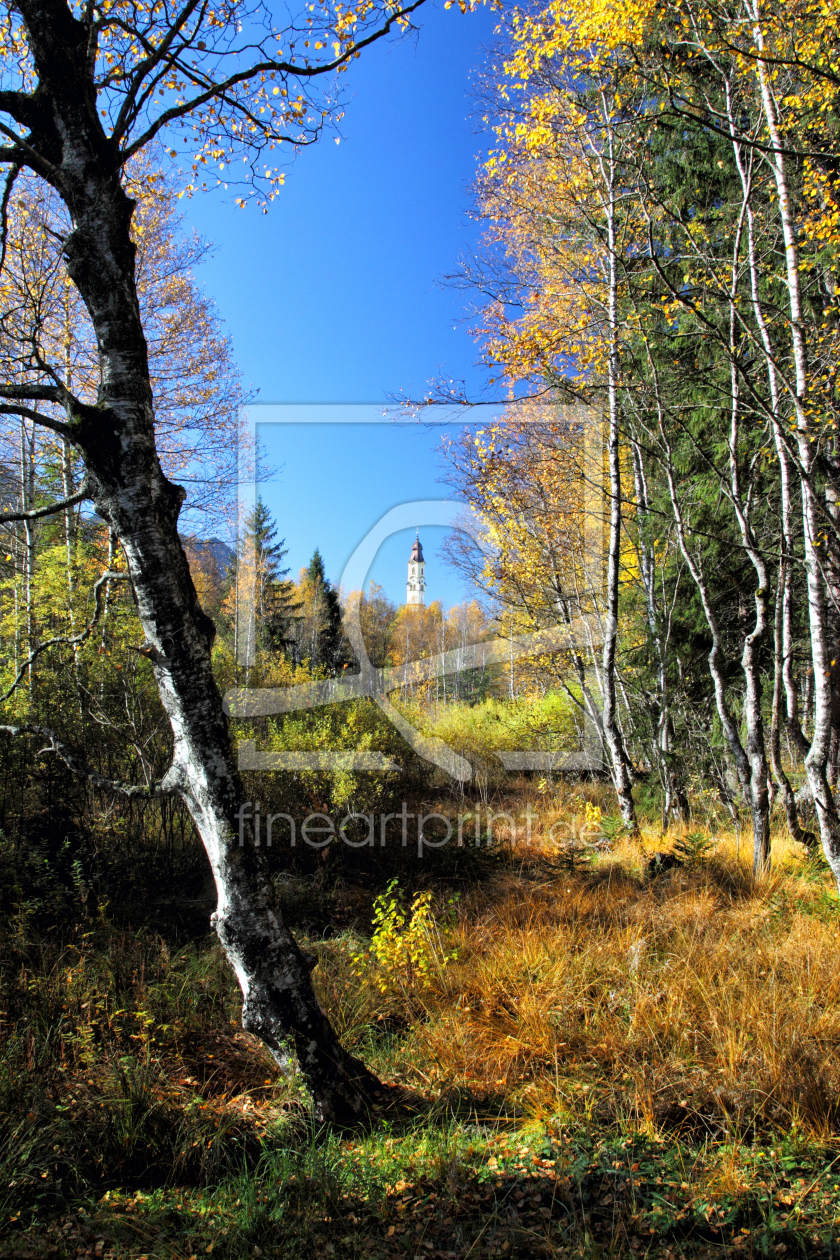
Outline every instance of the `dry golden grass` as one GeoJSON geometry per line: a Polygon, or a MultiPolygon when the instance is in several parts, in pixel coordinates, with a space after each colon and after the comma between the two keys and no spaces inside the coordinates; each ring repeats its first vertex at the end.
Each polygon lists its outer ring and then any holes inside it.
{"type": "MultiPolygon", "coordinates": [[[[174,951],[156,936],[88,923],[73,944],[8,937],[2,996],[6,1022],[0,1062],[0,1255],[168,1259],[198,1255],[393,1260],[420,1254],[465,1260],[602,1260],[606,1256],[658,1260],[831,1254],[838,1227],[838,1053],[837,900],[829,881],[795,844],[776,838],[774,874],[754,885],[746,846],[720,833],[711,859],[645,879],[646,856],[686,837],[649,830],[641,844],[619,839],[588,865],[561,838],[578,836],[607,791],[596,785],[563,789],[539,809],[529,849],[504,838],[492,857],[440,866],[438,931],[427,969],[399,970],[400,948],[377,956],[396,960],[390,972],[354,933],[312,943],[321,955],[314,977],[343,1037],[384,1077],[417,1089],[430,1100],[352,1140],[305,1128],[298,1080],[280,1082],[268,1056],[238,1031],[239,994],[218,947],[203,943],[174,951]],[[451,878],[466,875],[460,900],[453,906],[451,878]]],[[[360,877],[334,892],[345,923],[368,915],[374,892],[360,877]]]]}
{"type": "Polygon", "coordinates": [[[747,849],[731,835],[719,835],[712,859],[644,879],[645,852],[669,847],[681,833],[619,842],[587,870],[557,870],[557,849],[546,840],[555,810],[544,812],[531,850],[515,849],[497,873],[467,894],[446,934],[446,948],[457,950],[457,959],[433,970],[426,988],[408,993],[398,985],[385,1004],[369,978],[352,973],[346,943],[323,946],[320,979],[325,1000],[350,1038],[381,1018],[398,1031],[380,1065],[388,1075],[423,1091],[460,1090],[540,1119],[586,1114],[647,1129],[674,1128],[724,1134],[793,1126],[822,1139],[837,1131],[840,1090],[840,972],[837,965],[840,924],[828,880],[807,866],[801,848],[778,836],[774,844],[774,873],[756,884],[751,877],[747,849]]]}

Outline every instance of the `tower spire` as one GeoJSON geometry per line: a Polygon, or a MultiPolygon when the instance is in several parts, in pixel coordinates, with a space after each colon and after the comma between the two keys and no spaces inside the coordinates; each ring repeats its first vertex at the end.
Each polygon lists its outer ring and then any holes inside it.
{"type": "Polygon", "coordinates": [[[418,528],[408,563],[406,605],[425,607],[425,563],[418,528]]]}

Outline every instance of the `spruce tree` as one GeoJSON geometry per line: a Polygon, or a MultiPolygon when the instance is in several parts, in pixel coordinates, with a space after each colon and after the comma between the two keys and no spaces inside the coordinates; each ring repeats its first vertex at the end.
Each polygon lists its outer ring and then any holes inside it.
{"type": "Polygon", "coordinates": [[[253,547],[256,569],[255,597],[258,632],[262,645],[270,651],[284,651],[293,643],[292,626],[301,606],[294,598],[294,584],[286,578],[289,570],[280,566],[287,553],[284,539],[277,540],[277,528],[270,511],[260,498],[246,520],[246,536],[253,547]]]}
{"type": "Polygon", "coordinates": [[[305,572],[313,586],[314,604],[314,619],[311,650],[312,665],[323,667],[333,676],[351,660],[344,635],[341,610],[338,592],[325,575],[323,559],[317,547],[305,572]]]}

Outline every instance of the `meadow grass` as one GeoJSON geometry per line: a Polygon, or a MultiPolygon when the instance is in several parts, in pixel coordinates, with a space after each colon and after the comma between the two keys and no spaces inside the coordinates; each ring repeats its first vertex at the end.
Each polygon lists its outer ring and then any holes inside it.
{"type": "Polygon", "coordinates": [[[320,959],[315,975],[321,997],[348,1044],[403,1093],[403,1105],[365,1135],[345,1139],[313,1126],[301,1082],[281,1080],[267,1052],[240,1030],[236,987],[213,939],[176,944],[148,931],[117,928],[105,914],[63,932],[35,931],[24,914],[8,917],[3,941],[0,1109],[0,1255],[409,1257],[835,1255],[840,1233],[838,906],[826,868],[783,836],[774,836],[774,871],[755,883],[744,841],[719,826],[646,831],[632,842],[608,822],[597,845],[551,839],[556,821],[574,824],[563,835],[583,835],[607,793],[595,786],[542,791],[529,845],[500,835],[478,879],[428,880],[422,867],[402,875],[408,919],[415,890],[431,891],[437,915],[424,966],[412,965],[395,939],[371,953],[370,926],[376,887],[362,892],[345,869],[347,901],[363,908],[338,935],[306,939],[320,959]],[[685,864],[656,873],[647,869],[653,851],[679,849],[685,864]]]}

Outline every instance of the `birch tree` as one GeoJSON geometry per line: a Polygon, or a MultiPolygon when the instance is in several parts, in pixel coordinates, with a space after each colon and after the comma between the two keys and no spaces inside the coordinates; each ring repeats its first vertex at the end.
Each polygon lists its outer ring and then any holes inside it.
{"type": "MultiPolygon", "coordinates": [[[[93,398],[67,384],[57,364],[35,357],[20,378],[0,384],[3,413],[21,416],[69,443],[83,462],[86,492],[119,543],[132,584],[160,697],[172,729],[174,755],[166,772],[152,785],[108,784],[111,790],[132,794],[178,793],[187,805],[210,860],[219,897],[213,923],[243,990],[243,1025],[263,1039],[283,1068],[300,1065],[320,1117],[341,1124],[356,1124],[385,1099],[380,1082],[344,1049],[314,995],[307,960],[281,919],[260,851],[240,834],[242,793],[220,696],[211,670],[212,623],[200,607],[177,530],[186,491],[166,476],[156,448],[154,394],[137,285],[137,245],[131,230],[136,205],[128,189],[127,164],[150,144],[164,141],[187,162],[190,188],[244,184],[243,203],[255,185],[267,203],[283,183],[281,152],[311,145],[335,114],[334,99],[317,91],[373,42],[406,25],[418,4],[311,5],[281,27],[270,8],[242,1],[213,8],[192,0],[177,9],[158,4],[125,5],[121,0],[72,4],[65,0],[15,0],[6,10],[1,33],[5,81],[0,96],[0,159],[7,170],[4,208],[18,175],[26,170],[54,191],[66,208],[69,229],[61,242],[67,270],[93,325],[101,373],[93,398]]],[[[54,751],[77,768],[72,752],[53,739],[54,751]]],[[[15,727],[13,734],[37,734],[43,748],[44,732],[15,727]]]]}
{"type": "MultiPolygon", "coordinates": [[[[728,296],[730,343],[720,356],[729,360],[731,413],[748,401],[759,422],[770,427],[780,475],[781,528],[775,645],[774,694],[771,757],[793,835],[803,835],[778,750],[779,709],[784,691],[788,728],[804,758],[809,790],[816,809],[824,852],[836,878],[840,878],[840,822],[828,775],[836,708],[834,669],[838,653],[832,639],[830,556],[837,540],[831,455],[836,421],[825,357],[826,330],[836,326],[836,301],[823,290],[819,240],[831,236],[836,218],[836,190],[827,175],[835,145],[825,114],[836,106],[838,82],[828,49],[837,47],[837,21],[820,6],[779,3],[697,4],[684,0],[657,9],[657,39],[643,21],[626,49],[663,109],[686,126],[728,139],[741,188],[732,282],[728,296]],[[795,561],[790,483],[793,472],[798,482],[814,701],[814,724],[810,742],[800,730],[796,690],[791,673],[791,570],[795,561]],[[772,262],[762,268],[757,261],[756,185],[770,177],[773,195],[762,197],[762,236],[777,241],[772,262]],[[749,366],[755,358],[764,365],[765,387],[760,392],[749,366]],[[696,88],[704,79],[714,83],[712,91],[696,88]],[[746,302],[734,269],[743,273],[746,302]]],[[[768,565],[745,526],[744,501],[731,480],[729,497],[738,518],[741,541],[755,569],[756,635],[767,630],[768,565]]],[[[760,751],[761,696],[745,645],[745,713],[753,772],[751,794],[755,802],[760,751]]],[[[710,258],[701,268],[705,282],[722,293],[721,278],[710,258]]],[[[672,301],[687,310],[692,303],[673,287],[672,301]]],[[[605,28],[601,37],[616,47],[605,28]]]]}
{"type": "MultiPolygon", "coordinates": [[[[625,529],[626,495],[621,447],[620,382],[621,369],[620,254],[626,246],[625,128],[622,118],[620,73],[591,71],[570,53],[569,43],[538,24],[526,34],[513,16],[514,49],[503,71],[516,85],[509,89],[503,80],[495,86],[497,148],[488,162],[481,185],[481,210],[490,223],[489,244],[498,243],[512,283],[484,310],[485,358],[514,390],[527,381],[533,397],[592,403],[605,414],[606,484],[601,469],[584,471],[578,495],[588,477],[607,490],[608,523],[603,570],[604,590],[597,597],[602,647],[598,671],[602,700],[597,720],[604,739],[622,819],[630,832],[636,829],[631,767],[618,699],[619,596],[622,583],[622,535],[625,529]]],[[[593,570],[589,581],[601,585],[593,570]]]]}
{"type": "MultiPolygon", "coordinates": [[[[489,355],[509,372],[536,363],[559,390],[578,387],[580,356],[561,353],[592,286],[590,254],[571,267],[566,256],[574,230],[556,207],[582,187],[572,159],[548,164],[569,138],[581,164],[588,137],[573,135],[550,93],[529,91],[556,78],[555,98],[567,96],[576,78],[591,91],[606,82],[620,83],[596,150],[606,211],[611,211],[610,188],[633,193],[636,209],[619,217],[629,234],[622,249],[611,239],[606,215],[605,254],[618,264],[622,315],[592,321],[608,395],[616,381],[625,439],[631,448],[640,541],[666,504],[655,496],[664,488],[672,523],[659,532],[676,538],[710,637],[709,672],[717,712],[753,819],[755,870],[764,870],[769,859],[770,773],[783,798],[792,836],[807,840],[780,743],[783,730],[791,742],[791,758],[803,757],[808,788],[797,796],[815,802],[825,856],[838,877],[838,819],[832,784],[837,779],[840,613],[836,375],[838,308],[834,272],[840,220],[835,126],[840,78],[835,70],[840,28],[835,10],[815,0],[703,0],[646,0],[635,6],[616,0],[554,0],[542,8],[513,11],[509,25],[513,54],[504,67],[510,120],[496,164],[520,199],[498,230],[520,271],[522,312],[514,321],[500,315],[485,325],[489,355]],[[806,592],[809,671],[798,665],[813,696],[813,729],[806,735],[799,705],[795,639],[804,627],[796,603],[800,587],[806,592]],[[622,135],[620,178],[613,181],[614,136],[622,135]],[[772,703],[764,679],[772,639],[772,703]],[[723,575],[741,573],[729,594],[723,575]],[[617,368],[614,329],[621,322],[617,368]]],[[[652,591],[653,557],[641,549],[641,585],[652,591]]],[[[651,606],[647,619],[658,654],[657,616],[651,606]]],[[[659,669],[659,694],[667,694],[667,670],[659,669]]]]}

